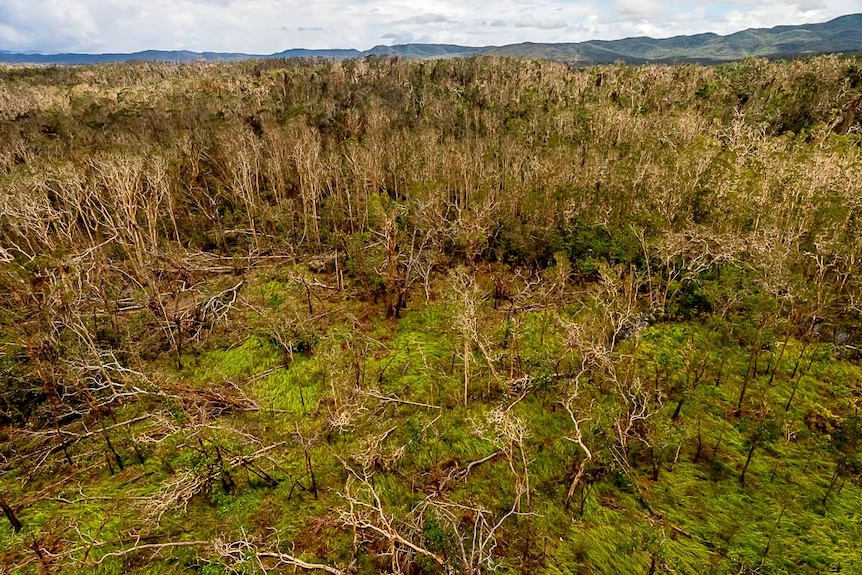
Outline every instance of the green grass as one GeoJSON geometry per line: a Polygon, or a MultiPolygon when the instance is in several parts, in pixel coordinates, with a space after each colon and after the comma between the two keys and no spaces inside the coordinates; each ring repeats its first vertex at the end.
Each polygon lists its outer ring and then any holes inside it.
{"type": "MultiPolygon", "coordinates": [[[[550,574],[646,573],[654,560],[657,572],[730,573],[757,568],[770,573],[821,573],[840,567],[850,573],[860,561],[862,488],[849,478],[824,506],[822,501],[835,465],[820,434],[805,427],[806,414],[845,411],[859,392],[860,368],[813,346],[805,354],[798,393],[788,413],[783,412],[793,381],[789,376],[803,345],[789,339],[771,386],[764,367],[774,349],[764,352],[748,392],[751,409],[762,405],[780,422],[781,436],[755,451],[744,487],[739,480],[752,424],[733,415],[749,352],[732,341],[717,351],[710,328],[693,323],[657,324],[620,346],[621,354],[635,353],[634,375],[658,390],[660,402],[653,404],[646,439],[659,453],[658,480],[653,480],[647,445],[632,440],[630,457],[636,461],[626,470],[616,460],[613,420],[621,408],[612,388],[583,380],[575,408],[594,458],[583,515],[578,514],[580,490],[568,512],[562,506],[572,472],[584,454],[572,440],[575,428],[563,404],[571,389],[565,380],[535,379],[531,390],[520,398],[490,383],[490,371],[476,368],[469,406],[463,407],[457,343],[443,306],[415,310],[396,323],[372,322],[368,327],[374,339],[364,365],[363,388],[389,397],[443,408],[390,402],[357,392],[342,349],[357,336],[334,324],[309,353],[296,354],[289,367],[281,366],[282,356],[268,340],[254,335],[233,346],[203,353],[185,373],[200,387],[232,381],[259,403],[260,412],[231,414],[192,435],[179,434],[146,449],[145,465],[135,464],[128,445],[117,439],[129,466],[112,477],[95,452],[89,461],[96,466],[56,496],[71,500],[85,494],[87,502],[74,505],[38,499],[20,512],[27,529],[16,536],[6,523],[0,524],[0,545],[15,557],[25,552],[33,538],[52,536],[59,525],[75,526],[84,537],[121,542],[132,529],[166,533],[170,540],[253,537],[268,542],[277,534],[283,545],[310,560],[346,565],[353,555],[352,534],[338,522],[347,476],[342,461],[357,470],[371,439],[383,437],[373,480],[386,510],[398,525],[407,525],[415,507],[452,471],[502,450],[503,454],[474,468],[467,479],[448,482],[438,496],[467,507],[483,507],[499,520],[512,506],[516,478],[522,473],[519,447],[508,443],[486,419],[491,410],[505,405],[526,428],[522,444],[528,461],[530,500],[522,499],[522,515],[502,525],[496,555],[502,573],[535,572],[550,574]],[[167,512],[159,524],[144,527],[142,502],[180,471],[212,469],[217,445],[224,457],[253,454],[263,445],[278,446],[259,465],[278,482],[274,487],[240,466],[229,471],[236,485],[230,493],[218,480],[181,510],[167,512]],[[712,371],[726,353],[721,385],[711,372],[687,395],[679,420],[670,420],[677,401],[663,394],[680,392],[687,363],[704,360],[712,371]],[[333,389],[342,404],[357,402],[356,418],[346,429],[332,432],[327,423],[336,411],[333,389]],[[319,491],[314,498],[298,432],[305,438],[319,491]],[[504,452],[514,448],[515,476],[504,452]],[[702,446],[699,461],[694,461],[698,432],[702,446]],[[118,492],[133,500],[109,500],[118,492]]],[[[561,354],[564,335],[549,315],[539,311],[520,318],[511,332],[526,364],[540,370],[561,354]]],[[[147,564],[115,557],[93,568],[95,573],[140,573],[221,572],[219,559],[178,548],[147,564]]],[[[0,476],[5,497],[17,502],[32,492],[20,472],[0,476]]],[[[358,572],[371,574],[387,566],[374,545],[359,553],[358,572]]],[[[505,317],[489,314],[484,319],[495,346],[501,346],[505,317]]],[[[417,543],[433,545],[432,537],[454,537],[439,526],[418,536],[417,543]]],[[[122,419],[138,414],[130,405],[122,419]]]]}
{"type": "Polygon", "coordinates": [[[260,337],[250,336],[239,344],[227,349],[209,351],[203,354],[196,362],[197,366],[192,377],[196,382],[221,382],[225,380],[236,380],[249,377],[263,372],[278,365],[281,360],[278,350],[272,343],[260,337]]]}

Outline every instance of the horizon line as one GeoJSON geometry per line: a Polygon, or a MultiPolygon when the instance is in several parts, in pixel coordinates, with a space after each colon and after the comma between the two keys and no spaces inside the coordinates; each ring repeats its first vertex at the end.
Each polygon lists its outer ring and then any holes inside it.
{"type": "Polygon", "coordinates": [[[235,51],[199,50],[187,48],[164,49],[158,48],[147,48],[130,52],[57,52],[49,53],[34,51],[17,51],[0,48],[0,53],[22,56],[42,56],[46,57],[59,56],[121,56],[141,54],[151,52],[232,55],[259,57],[275,56],[292,51],[323,52],[339,51],[363,53],[382,48],[392,48],[414,46],[451,46],[477,50],[499,48],[522,45],[563,45],[584,44],[592,42],[614,42],[639,39],[666,40],[708,35],[724,38],[737,34],[750,31],[772,30],[784,27],[801,27],[827,24],[845,18],[856,16],[862,16],[862,12],[854,12],[823,21],[798,24],[780,24],[770,27],[749,27],[725,34],[720,34],[710,31],[661,37],[647,36],[629,36],[611,39],[594,39],[566,42],[540,42],[526,41],[495,45],[472,46],[465,44],[414,42],[397,44],[377,44],[368,49],[352,48],[314,48],[298,47],[288,48],[267,54],[235,51]]]}

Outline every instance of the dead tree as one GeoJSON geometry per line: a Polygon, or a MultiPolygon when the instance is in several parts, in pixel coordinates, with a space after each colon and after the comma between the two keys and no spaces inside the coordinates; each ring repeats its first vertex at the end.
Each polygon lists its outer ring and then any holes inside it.
{"type": "Polygon", "coordinates": [[[344,463],[349,474],[342,497],[347,503],[347,508],[341,511],[340,516],[341,523],[355,532],[366,532],[381,539],[389,547],[385,554],[389,556],[392,571],[396,574],[409,573],[413,554],[423,555],[443,567],[446,563],[445,558],[416,543],[410,534],[405,535],[397,526],[396,518],[385,510],[379,494],[372,482],[372,476],[366,472],[360,474],[344,463]]]}
{"type": "MultiPolygon", "coordinates": [[[[570,416],[575,428],[575,438],[566,438],[577,444],[584,453],[584,457],[580,462],[567,492],[564,502],[564,509],[569,509],[576,490],[582,483],[586,475],[586,470],[588,465],[593,458],[592,452],[587,446],[584,441],[581,426],[590,419],[576,417],[573,407],[573,403],[577,396],[577,389],[576,393],[565,403],[565,407],[570,416]]],[[[579,512],[583,514],[583,501],[579,512]]]]}

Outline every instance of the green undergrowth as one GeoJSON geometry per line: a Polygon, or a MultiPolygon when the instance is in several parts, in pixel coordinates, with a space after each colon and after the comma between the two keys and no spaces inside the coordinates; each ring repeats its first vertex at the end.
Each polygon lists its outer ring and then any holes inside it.
{"type": "Polygon", "coordinates": [[[279,361],[278,351],[270,342],[259,337],[252,336],[238,344],[225,349],[213,350],[205,353],[194,362],[195,369],[191,379],[200,383],[227,380],[237,380],[250,377],[267,370],[277,365],[279,361]]]}
{"type": "MultiPolygon", "coordinates": [[[[343,324],[333,321],[317,332],[315,348],[294,353],[288,365],[272,339],[254,334],[231,346],[202,352],[173,376],[200,389],[233,393],[254,402],[254,409],[226,409],[170,436],[136,424],[115,441],[125,469],[108,469],[103,450],[75,451],[78,475],[50,498],[37,497],[24,469],[2,475],[0,484],[7,499],[27,502],[19,511],[26,530],[14,535],[8,523],[0,523],[0,546],[8,558],[21,562],[34,540],[59,549],[71,530],[97,545],[73,553],[93,573],[218,573],[254,571],[252,564],[233,565],[205,550],[178,547],[149,557],[144,552],[109,558],[107,550],[127,547],[138,533],[162,541],[254,541],[263,546],[277,545],[309,560],[344,566],[354,561],[358,573],[386,572],[385,546],[373,536],[355,550],[352,532],[343,522],[349,488],[356,498],[369,496],[355,477],[369,477],[387,516],[398,526],[415,525],[422,502],[439,499],[465,509],[481,509],[491,523],[501,522],[492,556],[501,573],[794,573],[853,572],[862,565],[862,489],[852,477],[841,477],[825,499],[836,462],[828,437],[815,423],[850,408],[858,396],[862,369],[825,348],[786,338],[759,352],[739,414],[736,409],[752,350],[743,338],[723,337],[713,325],[694,322],[656,323],[619,343],[618,360],[641,387],[650,412],[624,454],[618,448],[615,421],[624,412],[612,384],[598,377],[576,379],[565,361],[566,334],[550,311],[527,312],[513,319],[504,310],[483,315],[482,328],[493,351],[497,377],[475,349],[467,407],[463,403],[463,346],[447,305],[421,306],[398,320],[343,324]],[[155,514],[152,507],[181,474],[209,474],[210,481],[193,496],[155,514]],[[583,452],[574,441],[576,416],[593,457],[568,509],[563,502],[583,452]],[[740,479],[755,430],[769,420],[777,431],[754,449],[744,482],[740,479]],[[532,375],[525,387],[510,387],[504,370],[515,369],[512,347],[517,346],[517,366],[532,375]],[[502,412],[505,423],[522,429],[514,441],[493,416],[502,412]],[[130,444],[136,440],[145,462],[139,463],[130,444]],[[516,485],[529,485],[518,506],[516,485]],[[350,359],[359,347],[366,351],[359,363],[350,359]]],[[[455,532],[428,510],[413,539],[425,548],[439,550],[455,566],[455,532]]],[[[188,424],[194,412],[174,418],[165,403],[162,426],[188,424]]],[[[135,403],[116,413],[120,421],[143,415],[135,403]]],[[[467,534],[473,512],[459,511],[467,534]]],[[[418,572],[435,572],[434,563],[418,563],[418,572]]],[[[34,562],[21,573],[42,569],[34,562]]],[[[52,566],[63,573],[76,568],[52,566]]]]}

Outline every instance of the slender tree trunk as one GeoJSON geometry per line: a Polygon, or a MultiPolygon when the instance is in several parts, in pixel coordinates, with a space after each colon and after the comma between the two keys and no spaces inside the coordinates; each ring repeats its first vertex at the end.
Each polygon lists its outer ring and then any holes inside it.
{"type": "Polygon", "coordinates": [[[318,497],[318,491],[315,474],[314,474],[312,462],[308,449],[309,444],[305,440],[300,431],[298,421],[296,424],[296,432],[302,444],[306,468],[311,480],[313,496],[316,500],[318,497]]]}
{"type": "Polygon", "coordinates": [[[125,468],[120,455],[114,447],[107,433],[104,428],[104,423],[102,426],[102,432],[108,448],[113,455],[118,467],[120,471],[124,471],[125,468]]]}
{"type": "Polygon", "coordinates": [[[791,374],[790,378],[793,379],[796,375],[801,361],[808,346],[807,342],[806,344],[803,344],[803,347],[795,363],[794,368],[791,374]]]}
{"type": "Polygon", "coordinates": [[[800,377],[796,379],[795,383],[792,390],[791,394],[785,406],[785,412],[789,412],[789,410],[794,399],[801,381],[801,373],[800,377]]]}
{"type": "Polygon", "coordinates": [[[180,372],[183,368],[182,357],[182,330],[181,323],[178,319],[175,320],[176,334],[176,348],[177,368],[180,372]]]}
{"type": "Polygon", "coordinates": [[[0,494],[0,507],[9,521],[15,533],[21,532],[22,526],[20,521],[17,517],[12,509],[7,503],[2,494],[0,494]]]}
{"type": "Polygon", "coordinates": [[[315,474],[314,474],[312,462],[307,447],[304,447],[304,453],[306,464],[310,477],[312,484],[312,490],[314,498],[317,499],[318,497],[318,491],[315,474]]]}
{"type": "Polygon", "coordinates": [[[727,360],[727,353],[722,352],[721,360],[719,364],[718,369],[715,380],[715,385],[716,387],[720,386],[723,373],[723,370],[727,360]]]}
{"type": "Polygon", "coordinates": [[[779,527],[785,511],[787,507],[785,503],[782,507],[778,517],[772,531],[769,536],[761,559],[760,566],[762,569],[767,556],[770,549],[771,543],[779,527]]]}
{"type": "Polygon", "coordinates": [[[650,460],[652,468],[652,477],[653,481],[658,481],[659,477],[660,467],[660,457],[661,451],[657,457],[654,448],[650,447],[650,460]]]}
{"type": "Polygon", "coordinates": [[[699,416],[698,420],[697,435],[697,445],[694,457],[693,458],[693,463],[698,463],[701,456],[703,444],[702,441],[701,420],[699,416]]]}
{"type": "Polygon", "coordinates": [[[671,421],[677,421],[680,416],[681,411],[685,398],[684,394],[679,400],[673,413],[671,419],[671,421]]]}
{"type": "Polygon", "coordinates": [[[298,386],[303,414],[303,415],[307,415],[306,407],[304,397],[303,388],[302,384],[298,386]]]}
{"type": "Polygon", "coordinates": [[[836,494],[836,496],[840,496],[841,493],[846,482],[847,477],[845,475],[841,480],[841,484],[839,485],[838,490],[836,494]]]}
{"type": "Polygon", "coordinates": [[[747,369],[740,393],[738,403],[735,414],[736,416],[740,415],[746,392],[754,371],[756,370],[757,359],[760,345],[758,339],[755,343],[755,347],[752,351],[747,369]]]}
{"type": "Polygon", "coordinates": [[[302,281],[306,291],[308,311],[310,316],[313,316],[314,314],[312,303],[312,299],[310,287],[308,283],[303,276],[302,281]]]}
{"type": "Polygon", "coordinates": [[[806,473],[810,463],[813,453],[813,451],[809,451],[808,458],[807,456],[806,462],[802,471],[803,475],[804,474],[806,473]]]}
{"type": "Polygon", "coordinates": [[[236,483],[230,472],[226,467],[223,460],[220,447],[216,446],[216,455],[217,461],[221,470],[221,477],[222,485],[226,493],[231,494],[235,493],[236,487],[236,483]]]}
{"type": "Polygon", "coordinates": [[[468,404],[469,373],[469,359],[470,353],[468,340],[465,337],[464,342],[464,404],[466,408],[468,404]]]}
{"type": "Polygon", "coordinates": [[[713,457],[717,456],[718,451],[720,447],[722,441],[723,439],[724,429],[722,426],[718,439],[717,439],[715,447],[713,449],[713,457]]]}
{"type": "Polygon", "coordinates": [[[754,452],[756,448],[756,444],[752,443],[752,444],[749,450],[746,462],[740,476],[740,482],[743,486],[745,484],[745,480],[746,474],[754,452]]]}
{"type": "Polygon", "coordinates": [[[776,359],[774,367],[772,369],[767,387],[771,387],[776,373],[780,367],[780,363],[786,350],[789,339],[789,335],[786,335],[783,342],[782,347],[776,359]]]}
{"type": "Polygon", "coordinates": [[[837,481],[840,474],[841,469],[841,465],[837,464],[826,493],[825,494],[822,502],[824,506],[826,505],[833,489],[837,481]]]}

